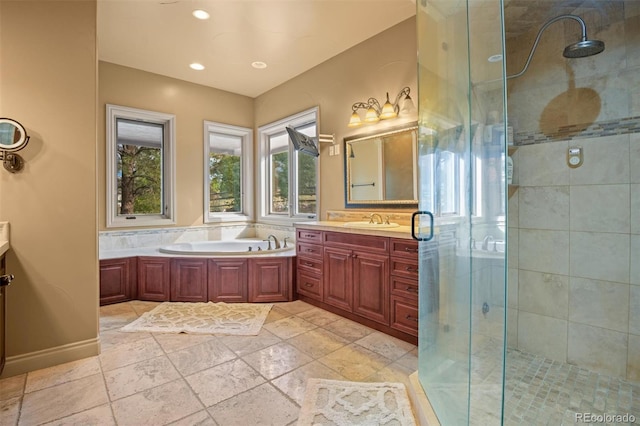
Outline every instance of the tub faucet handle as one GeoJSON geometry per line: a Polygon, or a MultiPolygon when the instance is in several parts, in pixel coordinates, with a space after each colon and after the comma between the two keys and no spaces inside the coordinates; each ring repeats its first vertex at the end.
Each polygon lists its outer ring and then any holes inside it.
{"type": "Polygon", "coordinates": [[[272,250],[271,244],[271,240],[269,239],[264,239],[266,240],[262,240],[268,242],[268,245],[267,250],[272,250]]]}
{"type": "Polygon", "coordinates": [[[285,237],[283,240],[283,248],[287,248],[288,247],[287,245],[287,241],[291,238],[289,237],[285,237]]]}

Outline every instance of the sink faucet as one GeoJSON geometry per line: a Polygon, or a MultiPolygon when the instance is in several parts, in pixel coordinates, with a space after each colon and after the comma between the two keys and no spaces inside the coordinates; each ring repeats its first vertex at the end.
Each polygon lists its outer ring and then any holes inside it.
{"type": "Polygon", "coordinates": [[[276,237],[275,235],[271,234],[269,235],[268,235],[266,240],[268,241],[272,238],[273,238],[275,249],[279,249],[281,248],[280,243],[276,237]]]}
{"type": "Polygon", "coordinates": [[[383,220],[380,214],[376,213],[373,213],[371,214],[362,218],[367,218],[369,219],[369,223],[372,223],[383,224],[383,220]],[[377,221],[374,221],[374,218],[377,218],[377,221]]]}
{"type": "Polygon", "coordinates": [[[495,241],[493,236],[489,235],[488,235],[484,237],[482,245],[482,250],[488,250],[489,248],[489,243],[495,241]]]}

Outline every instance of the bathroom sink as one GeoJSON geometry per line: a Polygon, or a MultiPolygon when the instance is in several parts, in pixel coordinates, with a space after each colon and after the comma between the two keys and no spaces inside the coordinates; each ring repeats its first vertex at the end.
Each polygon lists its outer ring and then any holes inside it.
{"type": "Polygon", "coordinates": [[[375,229],[385,229],[398,227],[401,226],[397,223],[391,223],[387,224],[383,223],[371,223],[368,221],[355,221],[353,222],[346,222],[343,226],[347,228],[352,228],[375,229]]]}

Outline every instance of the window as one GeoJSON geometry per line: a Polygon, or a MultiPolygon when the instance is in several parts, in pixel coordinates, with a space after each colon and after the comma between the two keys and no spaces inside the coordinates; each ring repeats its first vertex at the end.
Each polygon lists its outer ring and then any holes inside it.
{"type": "Polygon", "coordinates": [[[460,178],[461,164],[462,159],[461,156],[451,151],[437,150],[436,152],[424,155],[419,158],[421,174],[421,186],[426,192],[422,194],[421,207],[419,208],[428,210],[438,217],[459,215],[461,210],[460,202],[461,192],[460,178]],[[435,188],[436,181],[439,187],[435,188]]]}
{"type": "Polygon", "coordinates": [[[204,174],[205,178],[204,187],[204,222],[251,220],[252,216],[251,204],[252,200],[252,187],[253,177],[251,164],[252,154],[253,133],[252,129],[205,121],[204,126],[204,143],[205,155],[204,174]]]}
{"type": "Polygon", "coordinates": [[[306,135],[317,139],[317,119],[318,109],[314,108],[268,125],[259,127],[261,170],[262,180],[260,202],[260,214],[262,220],[281,222],[288,222],[292,220],[313,219],[317,218],[318,204],[317,196],[318,190],[318,158],[294,150],[285,127],[289,126],[306,135]]]}
{"type": "Polygon", "coordinates": [[[160,225],[175,223],[174,179],[173,172],[175,165],[174,155],[175,145],[175,117],[172,115],[107,104],[106,134],[107,154],[106,161],[107,195],[107,227],[160,225]]]}

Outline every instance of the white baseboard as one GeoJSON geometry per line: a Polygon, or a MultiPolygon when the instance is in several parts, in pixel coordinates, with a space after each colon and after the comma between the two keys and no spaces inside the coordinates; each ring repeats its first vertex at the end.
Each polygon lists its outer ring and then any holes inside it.
{"type": "Polygon", "coordinates": [[[0,378],[5,378],[48,367],[100,354],[100,344],[99,337],[90,339],[86,340],[46,349],[19,355],[7,357],[3,372],[0,378]]]}

